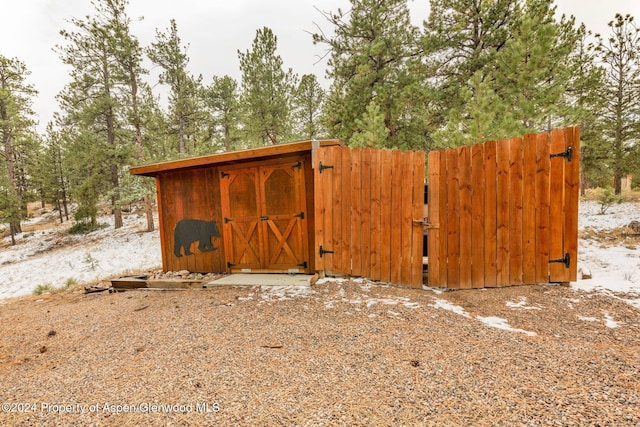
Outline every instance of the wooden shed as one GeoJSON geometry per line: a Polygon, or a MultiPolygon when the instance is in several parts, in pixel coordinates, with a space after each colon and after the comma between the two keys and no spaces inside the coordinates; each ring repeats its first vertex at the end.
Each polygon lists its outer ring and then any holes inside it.
{"type": "Polygon", "coordinates": [[[576,280],[579,129],[567,129],[428,153],[429,215],[425,216],[426,155],[423,151],[347,148],[336,140],[304,141],[132,167],[131,174],[156,177],[163,270],[187,270],[195,272],[293,272],[356,276],[413,287],[422,287],[424,262],[428,254],[429,286],[456,288],[489,287],[576,280]],[[424,245],[424,236],[428,231],[428,245],[424,245]]]}

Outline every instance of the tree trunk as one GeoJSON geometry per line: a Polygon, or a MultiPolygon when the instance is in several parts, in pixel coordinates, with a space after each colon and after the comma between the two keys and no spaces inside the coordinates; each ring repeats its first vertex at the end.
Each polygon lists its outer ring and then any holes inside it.
{"type": "Polygon", "coordinates": [[[154,231],[155,227],[154,226],[154,219],[152,209],[151,199],[148,194],[144,198],[144,208],[146,213],[147,223],[147,231],[149,232],[154,231]]]}

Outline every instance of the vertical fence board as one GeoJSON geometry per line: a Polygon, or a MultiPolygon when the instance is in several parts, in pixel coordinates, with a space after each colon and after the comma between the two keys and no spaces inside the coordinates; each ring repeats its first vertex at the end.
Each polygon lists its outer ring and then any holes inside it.
{"type": "Polygon", "coordinates": [[[484,144],[474,144],[471,149],[471,182],[472,186],[471,215],[471,269],[472,288],[481,288],[485,286],[484,269],[485,258],[484,245],[485,197],[485,180],[483,164],[484,160],[484,144]]]}
{"type": "Polygon", "coordinates": [[[412,277],[411,265],[413,224],[413,180],[414,152],[410,151],[402,152],[402,177],[401,181],[402,195],[401,205],[402,213],[401,240],[401,284],[406,284],[411,283],[412,277]]]}
{"type": "Polygon", "coordinates": [[[440,182],[441,178],[440,161],[441,152],[437,151],[433,151],[428,153],[428,183],[429,187],[428,194],[428,219],[429,223],[428,234],[428,283],[430,287],[440,287],[447,284],[441,281],[440,272],[440,226],[439,222],[440,214],[440,199],[444,197],[440,192],[440,182]]]}
{"type": "Polygon", "coordinates": [[[369,277],[371,268],[371,189],[371,149],[363,149],[361,153],[361,227],[360,270],[360,276],[369,277]]]}
{"type": "MultiPolygon", "coordinates": [[[[565,254],[563,240],[563,232],[564,222],[563,218],[564,212],[563,200],[564,174],[566,159],[562,157],[551,158],[550,181],[550,248],[549,255],[551,259],[558,259],[563,258],[565,254]]],[[[565,150],[564,131],[560,130],[553,130],[551,134],[551,154],[560,153],[565,150]]],[[[565,266],[561,263],[555,262],[549,264],[550,282],[565,282],[564,274],[565,266]]]]}
{"type": "Polygon", "coordinates": [[[351,166],[351,201],[352,205],[351,214],[351,241],[350,245],[351,261],[351,267],[352,275],[357,276],[361,276],[361,261],[360,257],[361,239],[361,207],[360,202],[361,198],[361,150],[357,148],[353,148],[351,154],[352,161],[351,166]]]}
{"type": "MultiPolygon", "coordinates": [[[[323,256],[324,260],[325,270],[332,272],[336,272],[333,260],[337,253],[333,239],[333,197],[333,189],[334,173],[336,173],[336,168],[332,169],[325,169],[322,173],[322,179],[324,200],[325,212],[325,242],[326,246],[323,248],[326,250],[335,252],[333,254],[329,253],[323,256]]],[[[334,165],[334,160],[333,155],[334,151],[327,147],[324,153],[324,164],[329,166],[334,165]]]]}
{"type": "Polygon", "coordinates": [[[509,186],[510,182],[509,175],[509,140],[500,140],[497,144],[497,263],[497,275],[496,282],[497,286],[507,286],[509,283],[509,213],[510,193],[509,186]]]}
{"type": "Polygon", "coordinates": [[[338,151],[337,155],[341,157],[340,182],[340,196],[342,199],[340,228],[341,226],[341,243],[340,250],[341,254],[340,258],[341,272],[347,274],[351,274],[351,253],[350,249],[351,243],[351,156],[351,150],[343,147],[336,147],[338,151]]]}
{"type": "Polygon", "coordinates": [[[532,284],[536,283],[535,265],[536,249],[536,197],[535,193],[536,187],[535,183],[536,171],[536,134],[528,134],[524,136],[523,159],[523,232],[523,283],[528,284],[532,284]]]}
{"type": "Polygon", "coordinates": [[[385,149],[380,152],[381,173],[380,208],[381,213],[380,236],[380,267],[381,273],[380,280],[387,282],[391,282],[391,235],[393,231],[391,225],[392,202],[391,197],[391,179],[392,151],[385,149]]]}
{"type": "Polygon", "coordinates": [[[572,148],[572,153],[573,157],[571,162],[567,163],[566,167],[564,195],[565,195],[565,221],[564,225],[565,241],[565,251],[570,254],[571,260],[570,267],[564,281],[577,281],[577,275],[578,235],[577,236],[578,223],[579,186],[580,180],[579,169],[580,171],[580,132],[579,128],[575,127],[566,129],[565,145],[565,149],[572,148]]]}
{"type": "Polygon", "coordinates": [[[402,152],[398,150],[392,150],[391,200],[392,204],[391,229],[391,282],[399,284],[401,280],[401,262],[402,256],[401,252],[402,208],[402,152]]]}
{"type": "MultiPolygon", "coordinates": [[[[413,202],[412,204],[413,212],[412,216],[413,220],[422,220],[424,216],[424,188],[425,178],[424,174],[425,162],[425,153],[421,151],[417,151],[414,155],[413,180],[413,202]]],[[[423,283],[423,246],[424,228],[420,222],[412,222],[412,237],[411,262],[411,286],[417,288],[421,288],[423,283]]]]}
{"type": "Polygon", "coordinates": [[[460,257],[459,261],[460,277],[460,288],[472,288],[471,279],[472,261],[471,257],[472,247],[471,224],[472,220],[471,211],[472,196],[471,191],[471,160],[470,149],[467,145],[458,149],[457,153],[459,157],[458,181],[459,185],[460,208],[459,212],[460,216],[460,230],[459,235],[460,257]]]}
{"type": "MultiPolygon", "coordinates": [[[[342,231],[342,219],[344,199],[342,193],[341,178],[343,171],[341,148],[337,146],[328,148],[331,154],[331,161],[330,165],[334,167],[324,172],[329,173],[332,179],[332,214],[331,218],[332,224],[332,236],[330,248],[334,253],[329,255],[333,264],[332,271],[337,272],[347,272],[342,262],[343,258],[344,239],[348,239],[350,235],[343,236],[342,231]]],[[[347,163],[346,168],[350,167],[347,163]]]]}
{"type": "Polygon", "coordinates": [[[448,214],[447,209],[448,203],[447,199],[448,195],[447,186],[448,182],[447,161],[446,151],[441,151],[439,158],[440,181],[439,190],[440,198],[433,203],[439,203],[439,217],[437,221],[439,225],[438,231],[439,243],[438,251],[439,255],[439,270],[440,283],[444,286],[448,286],[449,281],[448,278],[447,257],[448,251],[448,214]]]}
{"type": "Polygon", "coordinates": [[[380,198],[382,178],[380,172],[380,150],[371,150],[370,168],[371,172],[371,193],[370,197],[371,203],[371,216],[370,271],[370,278],[374,280],[381,280],[380,258],[381,212],[380,198]]]}
{"type": "Polygon", "coordinates": [[[446,151],[447,189],[447,277],[448,288],[460,288],[460,268],[459,264],[460,254],[459,236],[460,226],[460,219],[459,168],[457,150],[451,149],[446,151]]]}
{"type": "Polygon", "coordinates": [[[325,258],[320,256],[319,249],[321,246],[325,248],[326,244],[324,238],[325,231],[324,220],[325,222],[326,210],[324,200],[324,195],[323,174],[319,174],[319,167],[320,163],[325,163],[324,154],[326,150],[321,148],[314,151],[314,164],[313,168],[314,174],[314,197],[315,201],[314,206],[315,213],[314,217],[315,223],[315,243],[316,247],[314,248],[315,262],[316,269],[320,271],[325,271],[326,269],[324,262],[325,258]]]}
{"type": "Polygon", "coordinates": [[[541,283],[545,283],[549,281],[549,246],[550,232],[549,228],[550,216],[549,200],[550,158],[549,134],[544,133],[536,135],[536,164],[537,168],[536,177],[536,222],[537,226],[536,237],[536,282],[541,283]]]}
{"type": "Polygon", "coordinates": [[[521,138],[514,138],[510,140],[509,157],[509,233],[509,285],[523,284],[523,221],[522,217],[523,211],[523,151],[521,138]]]}
{"type": "Polygon", "coordinates": [[[497,145],[496,141],[489,141],[484,144],[484,156],[485,162],[484,166],[485,186],[485,212],[484,233],[485,259],[484,263],[485,277],[485,286],[489,287],[493,287],[497,285],[497,267],[496,263],[497,257],[497,145]]]}

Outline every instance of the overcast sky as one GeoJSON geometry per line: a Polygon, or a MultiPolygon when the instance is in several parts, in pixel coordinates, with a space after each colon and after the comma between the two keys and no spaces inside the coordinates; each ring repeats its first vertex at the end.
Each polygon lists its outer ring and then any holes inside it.
{"type": "MultiPolygon", "coordinates": [[[[298,74],[315,73],[325,87],[324,72],[327,61],[317,62],[323,51],[322,46],[314,46],[308,33],[315,31],[314,22],[330,32],[331,28],[314,6],[325,11],[334,11],[338,8],[347,9],[351,2],[344,0],[130,0],[128,14],[133,19],[143,16],[143,20],[132,23],[132,31],[144,47],[154,41],[156,29],[167,30],[171,17],[176,19],[179,35],[188,49],[190,71],[195,75],[202,74],[207,85],[214,76],[230,75],[239,80],[240,76],[237,50],[245,51],[249,49],[258,29],[266,26],[272,29],[278,38],[278,51],[286,66],[298,74]]],[[[28,80],[40,93],[33,106],[39,117],[39,130],[43,130],[57,108],[55,97],[68,81],[67,70],[53,50],[54,45],[63,43],[59,30],[74,28],[66,21],[71,17],[81,18],[93,11],[90,0],[0,0],[3,17],[0,27],[0,55],[21,60],[32,73],[28,80]]],[[[617,12],[631,14],[640,20],[640,0],[556,0],[559,14],[573,15],[593,31],[608,34],[607,24],[617,12]]],[[[419,24],[428,16],[428,0],[409,0],[413,22],[419,24]]]]}

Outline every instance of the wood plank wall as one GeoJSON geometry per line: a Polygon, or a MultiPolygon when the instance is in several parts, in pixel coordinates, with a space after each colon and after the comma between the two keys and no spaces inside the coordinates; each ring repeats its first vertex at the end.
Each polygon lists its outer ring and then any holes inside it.
{"type": "Polygon", "coordinates": [[[424,152],[392,150],[365,149],[334,146],[315,150],[314,169],[316,232],[316,268],[331,274],[343,274],[362,277],[414,287],[422,287],[422,266],[424,182],[425,158],[424,152]],[[319,247],[328,252],[320,256],[319,247]]]}
{"type": "Polygon", "coordinates": [[[163,268],[168,271],[174,271],[187,270],[193,272],[225,272],[224,253],[224,243],[222,237],[212,239],[212,244],[217,248],[213,251],[202,252],[197,249],[198,242],[193,242],[191,246],[192,255],[176,257],[174,253],[174,230],[178,221],[187,218],[208,221],[215,220],[221,237],[222,235],[222,223],[219,178],[218,168],[202,168],[168,173],[159,175],[157,179],[159,209],[162,235],[161,239],[163,263],[163,268]]]}
{"type": "Polygon", "coordinates": [[[577,277],[577,234],[579,171],[579,128],[568,128],[547,133],[535,134],[454,149],[430,152],[428,157],[429,181],[429,285],[433,287],[476,288],[538,283],[575,281],[577,277]],[[550,155],[565,152],[571,146],[573,159],[569,162],[565,157],[550,155]],[[551,262],[563,258],[569,253],[571,261],[569,267],[560,262],[551,262]]]}

